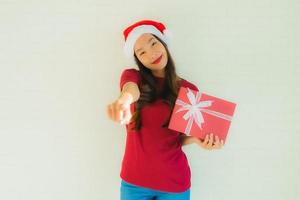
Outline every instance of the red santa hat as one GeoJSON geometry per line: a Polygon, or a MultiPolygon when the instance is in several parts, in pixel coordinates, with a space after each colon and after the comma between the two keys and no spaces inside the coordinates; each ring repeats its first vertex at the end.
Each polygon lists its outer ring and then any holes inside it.
{"type": "Polygon", "coordinates": [[[125,39],[124,52],[128,58],[134,61],[134,45],[136,41],[142,34],[146,33],[150,33],[156,36],[166,43],[168,47],[170,44],[170,34],[169,29],[168,31],[163,23],[151,20],[142,20],[133,24],[128,27],[123,31],[124,39],[125,39]]]}

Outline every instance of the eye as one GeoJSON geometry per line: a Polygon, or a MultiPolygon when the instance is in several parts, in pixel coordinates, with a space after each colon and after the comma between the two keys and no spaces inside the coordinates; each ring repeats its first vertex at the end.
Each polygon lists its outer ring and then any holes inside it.
{"type": "Polygon", "coordinates": [[[153,42],[152,45],[153,46],[155,46],[153,45],[157,43],[157,42],[153,42]]]}
{"type": "Polygon", "coordinates": [[[144,54],[146,52],[142,52],[141,54],[140,52],[140,56],[144,54]]]}

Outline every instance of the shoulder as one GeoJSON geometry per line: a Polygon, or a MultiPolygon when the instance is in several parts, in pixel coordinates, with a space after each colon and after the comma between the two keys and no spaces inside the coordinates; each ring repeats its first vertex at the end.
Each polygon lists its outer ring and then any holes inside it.
{"type": "Polygon", "coordinates": [[[138,76],[140,75],[139,70],[138,70],[134,68],[127,68],[123,70],[121,76],[127,75],[138,76]]]}
{"type": "Polygon", "coordinates": [[[125,83],[131,81],[129,82],[134,82],[138,84],[138,86],[141,80],[141,78],[139,70],[138,70],[134,68],[127,68],[123,70],[121,74],[120,81],[120,89],[124,87],[123,86],[125,83]]]}
{"type": "Polygon", "coordinates": [[[199,91],[198,87],[192,82],[189,81],[181,77],[180,78],[180,86],[184,87],[188,87],[190,89],[197,91],[199,91]]]}

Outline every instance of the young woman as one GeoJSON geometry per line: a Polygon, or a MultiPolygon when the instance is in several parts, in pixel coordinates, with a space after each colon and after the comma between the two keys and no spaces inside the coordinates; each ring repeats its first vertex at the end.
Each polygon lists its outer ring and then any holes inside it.
{"type": "Polygon", "coordinates": [[[152,199],[163,200],[190,200],[191,173],[186,155],[182,150],[182,145],[195,143],[205,149],[220,149],[224,143],[212,134],[207,134],[204,141],[192,136],[187,136],[182,133],[168,129],[168,125],[170,118],[178,93],[180,87],[188,87],[194,90],[199,90],[196,86],[190,82],[178,76],[176,72],[174,63],[168,49],[169,42],[166,28],[162,23],[150,20],[143,20],[135,23],[124,30],[125,42],[124,50],[128,57],[135,61],[139,70],[132,68],[125,69],[122,73],[120,81],[120,89],[121,93],[117,100],[107,106],[107,112],[109,117],[114,121],[121,124],[126,123],[126,147],[122,163],[122,167],[120,177],[122,178],[120,192],[121,200],[148,200],[152,199]]]}

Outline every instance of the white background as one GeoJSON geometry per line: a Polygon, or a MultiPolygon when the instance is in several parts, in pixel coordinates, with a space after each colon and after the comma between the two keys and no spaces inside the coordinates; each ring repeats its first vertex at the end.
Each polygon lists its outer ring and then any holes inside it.
{"type": "Polygon", "coordinates": [[[194,144],[183,147],[188,157],[192,172],[191,199],[221,200],[297,200],[300,194],[300,158],[299,154],[300,128],[300,92],[299,88],[300,62],[299,56],[300,50],[300,4],[297,0],[207,1],[157,1],[104,1],[88,0],[74,1],[0,0],[0,189],[0,199],[11,200],[102,200],[119,198],[120,179],[119,175],[126,137],[125,127],[110,121],[106,115],[106,106],[118,97],[120,74],[126,68],[131,67],[123,53],[124,40],[122,32],[125,27],[138,20],[151,19],[163,22],[172,32],[172,53],[179,75],[197,85],[199,89],[208,93],[238,103],[226,145],[222,150],[207,151],[194,144]]]}

